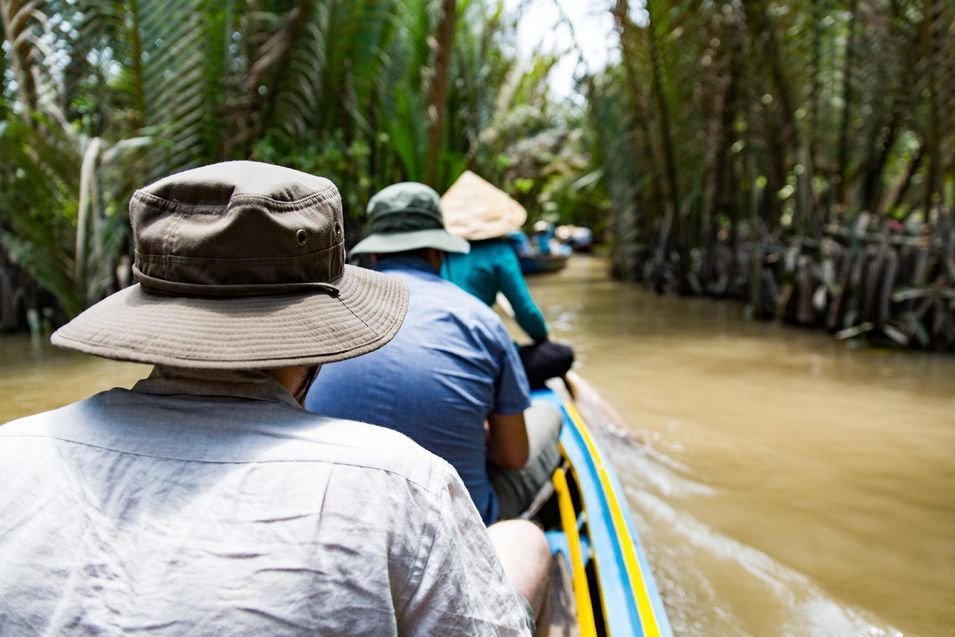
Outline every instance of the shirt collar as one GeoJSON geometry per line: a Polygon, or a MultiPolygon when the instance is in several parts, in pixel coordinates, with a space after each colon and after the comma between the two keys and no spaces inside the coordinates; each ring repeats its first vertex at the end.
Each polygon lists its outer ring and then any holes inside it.
{"type": "Polygon", "coordinates": [[[255,400],[283,402],[298,408],[302,408],[285,387],[265,372],[258,370],[195,370],[161,366],[155,366],[150,376],[136,383],[131,390],[141,393],[157,395],[224,396],[255,400]]]}

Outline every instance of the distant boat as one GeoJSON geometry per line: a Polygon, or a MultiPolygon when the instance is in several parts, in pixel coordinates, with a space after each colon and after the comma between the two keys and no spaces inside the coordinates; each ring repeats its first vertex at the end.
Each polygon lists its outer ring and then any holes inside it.
{"type": "Polygon", "coordinates": [[[524,256],[520,257],[520,263],[522,272],[526,275],[538,274],[558,271],[563,269],[566,265],[569,255],[559,255],[555,254],[545,255],[535,254],[537,255],[524,256]]]}
{"type": "Polygon", "coordinates": [[[566,262],[571,253],[568,248],[559,252],[542,253],[536,249],[527,235],[521,231],[517,231],[508,235],[508,240],[518,256],[522,272],[526,275],[560,271],[566,266],[566,262]]]}

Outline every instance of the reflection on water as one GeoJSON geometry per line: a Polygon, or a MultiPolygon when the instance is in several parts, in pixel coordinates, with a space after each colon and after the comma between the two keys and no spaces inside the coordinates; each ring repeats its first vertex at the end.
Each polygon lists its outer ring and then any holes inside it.
{"type": "Polygon", "coordinates": [[[565,273],[532,280],[532,288],[558,339],[571,341],[579,352],[579,371],[624,415],[637,438],[649,440],[649,447],[605,439],[605,447],[622,480],[677,634],[695,635],[929,635],[950,634],[955,624],[955,358],[938,355],[851,349],[824,334],[778,325],[743,321],[737,303],[655,296],[633,285],[607,281],[603,262],[575,257],[565,273]]]}
{"type": "MultiPolygon", "coordinates": [[[[633,285],[608,281],[600,261],[575,257],[566,272],[534,279],[531,284],[557,339],[573,342],[580,358],[579,370],[630,423],[634,437],[649,441],[649,447],[605,433],[603,445],[620,476],[677,634],[686,635],[926,635],[950,634],[955,623],[955,359],[946,356],[850,349],[823,334],[783,326],[742,321],[739,304],[654,296],[633,285]]],[[[0,422],[74,401],[111,386],[129,386],[149,368],[63,352],[27,338],[0,338],[0,422]]]]}

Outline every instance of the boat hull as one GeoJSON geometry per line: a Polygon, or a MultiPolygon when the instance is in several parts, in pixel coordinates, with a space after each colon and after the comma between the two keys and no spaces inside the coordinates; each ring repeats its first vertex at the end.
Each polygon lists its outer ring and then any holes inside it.
{"type": "Polygon", "coordinates": [[[531,274],[539,274],[558,271],[563,269],[566,265],[569,256],[565,255],[534,255],[536,256],[520,257],[520,263],[522,272],[526,275],[531,274]]]}
{"type": "Polygon", "coordinates": [[[564,418],[560,441],[564,462],[552,478],[552,493],[534,517],[543,524],[552,551],[564,561],[571,578],[580,635],[672,636],[672,632],[656,585],[636,531],[620,484],[613,469],[608,463],[573,400],[561,393],[548,389],[535,392],[535,399],[551,402],[560,408],[564,418]]]}

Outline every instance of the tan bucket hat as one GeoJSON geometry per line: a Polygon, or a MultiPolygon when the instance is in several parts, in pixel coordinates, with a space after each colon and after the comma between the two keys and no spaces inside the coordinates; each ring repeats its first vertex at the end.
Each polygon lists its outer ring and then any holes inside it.
{"type": "Polygon", "coordinates": [[[51,341],[57,346],[114,359],[191,368],[224,369],[249,369],[321,364],[350,358],[382,347],[396,334],[407,311],[408,293],[400,279],[345,265],[344,237],[340,194],[330,180],[289,169],[256,162],[241,161],[210,165],[170,176],[134,193],[129,206],[135,244],[134,274],[139,282],[94,305],[52,335],[51,341]]]}
{"type": "Polygon", "coordinates": [[[465,171],[444,195],[441,199],[441,204],[447,229],[450,233],[471,241],[502,237],[519,230],[526,220],[527,214],[524,207],[505,193],[471,171],[465,171]]]}

